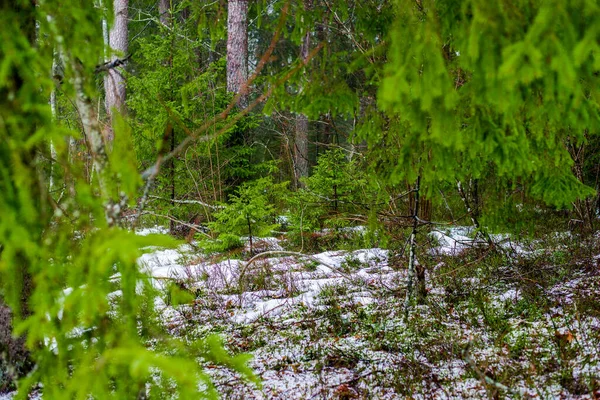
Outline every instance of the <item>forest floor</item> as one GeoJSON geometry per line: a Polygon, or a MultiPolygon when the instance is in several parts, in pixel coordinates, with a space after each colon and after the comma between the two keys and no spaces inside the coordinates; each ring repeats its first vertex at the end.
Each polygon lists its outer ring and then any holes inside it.
{"type": "MultiPolygon", "coordinates": [[[[224,367],[205,365],[224,399],[313,399],[480,398],[599,399],[600,391],[600,238],[582,239],[565,234],[515,244],[506,236],[493,237],[499,244],[494,251],[478,245],[468,228],[458,228],[431,234],[437,245],[421,252],[419,259],[426,270],[427,298],[405,317],[406,258],[378,248],[320,252],[308,257],[271,253],[248,266],[238,255],[201,256],[188,244],[177,250],[158,250],[139,259],[166,290],[159,307],[169,333],[191,340],[217,333],[223,337],[229,352],[244,352],[254,356],[250,364],[262,381],[262,388],[246,382],[224,367]],[[168,288],[173,281],[195,295],[194,302],[172,307],[168,288]]],[[[277,251],[285,248],[285,242],[270,237],[259,242],[261,250],[277,251]]]]}

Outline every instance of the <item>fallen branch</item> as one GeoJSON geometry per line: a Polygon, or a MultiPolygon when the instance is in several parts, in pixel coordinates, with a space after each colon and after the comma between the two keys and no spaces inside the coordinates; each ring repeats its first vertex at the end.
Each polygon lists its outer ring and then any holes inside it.
{"type": "Polygon", "coordinates": [[[487,375],[479,369],[475,361],[472,357],[469,351],[472,343],[470,339],[466,347],[463,352],[463,356],[465,360],[471,367],[479,378],[485,384],[493,387],[498,390],[501,390],[508,393],[513,393],[510,388],[496,381],[487,375]]]}
{"type": "Polygon", "coordinates": [[[173,203],[180,204],[195,204],[210,208],[214,210],[216,210],[226,208],[223,206],[213,205],[203,202],[199,200],[185,200],[169,199],[158,196],[152,195],[148,197],[151,198],[166,201],[173,203]]]}
{"type": "MultiPolygon", "coordinates": [[[[339,270],[339,268],[321,260],[316,257],[298,252],[289,251],[281,250],[275,250],[273,251],[268,251],[260,253],[254,256],[249,260],[245,264],[241,270],[238,278],[240,295],[243,291],[242,282],[248,268],[257,260],[266,256],[275,255],[286,255],[299,257],[306,258],[317,263],[325,266],[329,268],[334,272],[338,274],[351,282],[355,281],[352,276],[343,271],[339,270]]],[[[373,294],[373,290],[367,287],[364,288],[373,294]]],[[[241,298],[240,300],[240,306],[241,304],[241,298]]]]}
{"type": "Polygon", "coordinates": [[[187,227],[195,231],[195,232],[200,233],[204,235],[209,238],[211,237],[208,234],[204,232],[207,228],[201,225],[192,224],[175,218],[168,215],[160,214],[149,211],[145,211],[141,214],[145,215],[149,215],[161,218],[163,218],[167,219],[176,223],[187,227]]]}

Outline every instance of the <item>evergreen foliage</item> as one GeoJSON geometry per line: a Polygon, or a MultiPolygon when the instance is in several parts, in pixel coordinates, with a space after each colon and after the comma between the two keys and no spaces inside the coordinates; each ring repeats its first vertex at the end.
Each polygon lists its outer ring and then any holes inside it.
{"type": "Polygon", "coordinates": [[[234,238],[244,235],[249,236],[250,252],[253,253],[253,238],[267,236],[279,226],[275,221],[275,213],[276,209],[274,205],[287,183],[274,184],[272,178],[268,177],[245,183],[239,186],[234,194],[230,195],[228,203],[223,205],[222,209],[214,215],[215,220],[208,224],[210,228],[219,235],[218,239],[225,250],[238,243],[234,238]]]}
{"type": "Polygon", "coordinates": [[[598,132],[599,115],[597,90],[599,62],[597,56],[598,6],[595,2],[583,1],[568,2],[552,1],[513,2],[449,1],[397,1],[396,21],[390,34],[391,44],[386,72],[379,94],[381,104],[392,116],[391,123],[402,137],[397,174],[414,180],[414,171],[422,168],[423,177],[430,181],[478,178],[491,164],[499,177],[528,179],[528,193],[550,204],[567,207],[574,200],[595,193],[572,174],[573,161],[566,147],[568,143],[583,143],[586,134],[598,132]]]}
{"type": "Polygon", "coordinates": [[[355,217],[366,209],[373,196],[369,191],[369,186],[366,174],[360,168],[360,164],[356,159],[349,161],[345,150],[341,148],[333,148],[320,156],[311,176],[304,180],[305,187],[296,192],[294,196],[290,198],[290,228],[293,233],[302,234],[326,228],[337,228],[353,226],[355,217]]]}

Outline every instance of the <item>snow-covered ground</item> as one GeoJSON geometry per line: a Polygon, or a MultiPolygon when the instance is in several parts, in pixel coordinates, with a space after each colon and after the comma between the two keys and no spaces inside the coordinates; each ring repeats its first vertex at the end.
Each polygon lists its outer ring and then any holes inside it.
{"type": "MultiPolygon", "coordinates": [[[[167,289],[172,281],[196,296],[190,304],[171,306],[168,291],[155,302],[166,328],[174,335],[194,340],[216,332],[223,337],[229,351],[249,353],[254,357],[249,363],[262,382],[262,388],[245,382],[236,374],[225,368],[207,364],[206,369],[223,397],[229,399],[478,399],[483,398],[600,399],[600,287],[599,256],[590,260],[592,267],[567,271],[549,284],[541,278],[554,267],[547,265],[510,263],[518,257],[527,260],[552,252],[513,242],[504,234],[491,237],[508,253],[503,260],[509,264],[495,266],[493,272],[485,272],[486,265],[467,258],[470,250],[486,246],[471,228],[461,227],[430,233],[437,245],[427,253],[431,266],[427,271],[427,304],[418,306],[406,317],[403,309],[406,283],[406,263],[385,249],[333,250],[308,256],[283,252],[284,244],[274,237],[260,240],[260,249],[270,253],[250,264],[244,259],[204,256],[193,246],[186,244],[177,249],[155,249],[138,260],[141,269],[153,276],[156,287],[167,289]]],[[[145,229],[139,234],[162,233],[160,228],[145,229]]],[[[0,400],[11,400],[11,394],[0,396],[0,400]]]]}
{"type": "MultiPolygon", "coordinates": [[[[428,306],[419,306],[408,319],[404,319],[403,306],[406,274],[403,266],[391,266],[389,251],[377,248],[348,251],[328,251],[307,257],[284,255],[261,259],[249,266],[243,260],[194,257],[192,249],[184,246],[179,252],[159,250],[140,259],[140,264],[163,283],[170,277],[183,281],[190,290],[199,294],[194,304],[173,307],[161,302],[165,323],[173,334],[196,338],[216,331],[225,337],[229,350],[251,353],[254,358],[251,365],[263,381],[262,389],[246,384],[229,370],[212,367],[208,369],[224,398],[304,399],[313,398],[436,398],[443,399],[484,398],[496,392],[510,398],[594,398],[595,382],[600,382],[600,319],[595,315],[578,314],[573,300],[600,295],[600,280],[596,272],[556,284],[542,292],[554,306],[529,316],[531,296],[521,287],[502,283],[491,285],[474,275],[462,278],[465,290],[477,291],[485,303],[477,304],[472,300],[451,300],[455,294],[432,277],[444,264],[428,274],[428,306]]],[[[430,252],[434,256],[458,256],[467,249],[483,245],[467,227],[432,234],[439,245],[430,252]]],[[[503,237],[493,237],[504,248],[527,255],[538,252],[503,237]]],[[[269,238],[269,250],[280,250],[282,245],[269,238]]]]}

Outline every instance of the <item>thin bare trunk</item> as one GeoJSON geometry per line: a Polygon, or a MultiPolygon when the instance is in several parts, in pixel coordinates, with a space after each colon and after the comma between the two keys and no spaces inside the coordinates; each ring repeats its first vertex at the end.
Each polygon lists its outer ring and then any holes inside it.
{"type": "Polygon", "coordinates": [[[294,162],[296,183],[298,187],[302,186],[300,179],[308,176],[309,169],[308,158],[308,132],[309,122],[307,116],[299,113],[296,117],[295,126],[294,155],[294,162]]]}
{"type": "Polygon", "coordinates": [[[248,43],[247,19],[248,9],[248,0],[230,0],[228,3],[228,20],[227,57],[227,91],[237,94],[243,91],[237,103],[238,107],[242,109],[246,108],[248,104],[247,87],[247,80],[248,76],[247,67],[248,43]]]}
{"type": "Polygon", "coordinates": [[[250,253],[251,257],[254,254],[253,249],[253,234],[252,229],[251,220],[249,215],[246,215],[247,224],[249,233],[249,237],[250,253]]]}
{"type": "MultiPolygon", "coordinates": [[[[169,30],[170,40],[169,57],[167,61],[167,64],[169,68],[169,85],[170,89],[169,100],[174,99],[173,66],[175,32],[171,29],[169,30]]],[[[172,28],[171,24],[170,11],[171,4],[169,0],[160,0],[159,4],[160,20],[167,27],[172,28]]],[[[170,196],[171,202],[175,202],[176,196],[175,167],[176,156],[169,163],[169,176],[171,187],[171,191],[170,196]]],[[[175,128],[169,120],[167,123],[166,133],[170,140],[170,153],[174,150],[176,141],[175,140],[175,128]]],[[[175,233],[176,226],[175,222],[172,218],[170,221],[170,233],[175,233]]]]}
{"type": "Polygon", "coordinates": [[[479,193],[479,179],[471,179],[469,187],[471,201],[473,210],[473,214],[476,218],[480,218],[481,214],[481,201],[479,193]]]}
{"type": "Polygon", "coordinates": [[[407,279],[407,289],[405,301],[405,315],[407,316],[414,303],[415,295],[415,280],[417,276],[416,241],[416,237],[419,225],[419,217],[418,219],[419,212],[420,190],[420,176],[418,176],[413,190],[414,194],[414,204],[412,212],[413,224],[409,242],[409,261],[407,279]]]}
{"type": "Polygon", "coordinates": [[[457,189],[462,200],[466,208],[470,218],[474,226],[477,231],[477,235],[481,235],[491,248],[497,248],[494,242],[488,232],[482,228],[479,222],[477,214],[472,207],[470,202],[464,190],[461,182],[457,180],[457,189]]]}
{"type": "MultiPolygon", "coordinates": [[[[51,193],[54,189],[55,183],[55,163],[57,156],[56,149],[53,142],[51,140],[50,145],[50,162],[49,185],[49,189],[51,193]]],[[[57,91],[55,87],[51,92],[50,97],[50,102],[52,117],[56,123],[58,117],[57,95],[57,91]]],[[[55,80],[55,84],[58,85],[60,80],[59,78],[58,61],[58,52],[55,48],[53,56],[52,71],[52,75],[55,80]]]]}

